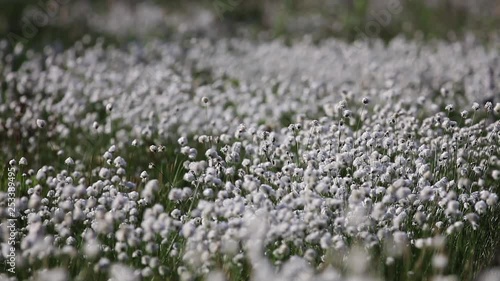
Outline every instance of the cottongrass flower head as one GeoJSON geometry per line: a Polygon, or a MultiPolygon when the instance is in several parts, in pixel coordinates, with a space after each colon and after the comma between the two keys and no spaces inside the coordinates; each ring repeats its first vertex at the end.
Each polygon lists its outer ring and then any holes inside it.
{"type": "Polygon", "coordinates": [[[45,120],[41,119],[37,119],[36,122],[36,124],[38,128],[42,128],[46,127],[47,123],[45,120]]]}
{"type": "MultiPolygon", "coordinates": [[[[149,279],[306,280],[389,280],[454,278],[445,272],[471,280],[491,250],[487,246],[499,238],[492,229],[498,213],[498,167],[497,134],[500,127],[494,111],[471,102],[484,99],[488,83],[483,72],[484,64],[494,65],[497,49],[485,56],[484,48],[460,43],[438,43],[432,47],[396,38],[387,44],[356,42],[357,51],[349,55],[352,45],[329,39],[316,46],[300,41],[287,47],[281,42],[252,42],[243,39],[197,40],[117,48],[99,43],[83,48],[80,44],[61,52],[33,53],[44,58],[44,64],[31,57],[14,72],[5,72],[14,87],[38,94],[24,100],[30,110],[21,119],[5,117],[0,130],[8,136],[21,136],[27,141],[2,148],[8,159],[17,158],[12,151],[27,151],[32,167],[14,167],[26,174],[16,190],[16,222],[21,240],[19,255],[35,273],[46,258],[58,268],[66,263],[89,265],[85,276],[131,280],[149,279]],[[33,116],[46,117],[44,133],[34,131],[33,116]],[[55,89],[73,93],[61,99],[45,95],[55,89]],[[464,241],[474,241],[482,254],[478,257],[470,249],[464,241]],[[210,69],[210,80],[200,76],[199,69],[210,69]],[[15,81],[36,81],[34,88],[15,81]],[[104,122],[96,135],[94,122],[104,122]],[[78,137],[92,131],[88,141],[78,137]],[[331,72],[332,65],[343,71],[331,72]],[[334,50],[347,50],[339,56],[334,50]],[[303,62],[290,67],[291,61],[303,62]],[[461,54],[460,62],[452,60],[461,54]]],[[[7,193],[0,193],[0,206],[9,204],[7,193]]],[[[0,105],[0,115],[10,114],[10,107],[0,105]]],[[[77,276],[73,270],[66,272],[68,280],[77,276]]],[[[7,89],[7,96],[15,93],[7,89]]]]}

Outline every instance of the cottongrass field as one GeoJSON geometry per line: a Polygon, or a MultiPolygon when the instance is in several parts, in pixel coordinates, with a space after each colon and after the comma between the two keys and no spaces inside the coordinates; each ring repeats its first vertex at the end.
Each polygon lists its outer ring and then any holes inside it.
{"type": "Polygon", "coordinates": [[[4,261],[0,267],[1,280],[284,280],[423,280],[446,281],[470,280],[499,281],[500,275],[499,261],[493,261],[500,242],[500,209],[497,195],[500,190],[500,42],[482,45],[469,38],[456,43],[407,41],[398,37],[386,45],[378,41],[346,43],[330,39],[315,45],[306,38],[287,46],[281,42],[253,42],[242,39],[209,40],[192,38],[175,42],[154,42],[118,47],[88,36],[64,51],[50,46],[38,52],[17,45],[12,51],[7,41],[0,42],[0,133],[2,173],[0,199],[1,256],[4,261]],[[14,253],[8,241],[15,241],[14,253]]]}

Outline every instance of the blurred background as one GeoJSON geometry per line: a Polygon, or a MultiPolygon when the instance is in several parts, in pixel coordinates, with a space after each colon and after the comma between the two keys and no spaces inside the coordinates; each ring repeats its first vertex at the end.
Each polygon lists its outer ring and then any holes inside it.
{"type": "Polygon", "coordinates": [[[185,0],[181,1],[157,0],[0,0],[0,38],[6,38],[13,46],[17,42],[21,42],[26,46],[43,46],[48,43],[66,45],[70,44],[84,35],[102,36],[113,42],[154,39],[169,40],[177,37],[194,36],[213,37],[240,36],[268,39],[279,37],[290,39],[307,35],[317,41],[334,36],[349,41],[364,37],[377,37],[387,41],[399,34],[412,38],[454,40],[461,37],[466,33],[472,33],[485,40],[497,35],[500,24],[500,0],[313,0],[185,0]]]}

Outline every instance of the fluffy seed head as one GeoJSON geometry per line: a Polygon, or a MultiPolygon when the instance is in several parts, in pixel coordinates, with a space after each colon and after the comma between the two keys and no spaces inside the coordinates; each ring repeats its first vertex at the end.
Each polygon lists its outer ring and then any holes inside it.
{"type": "Polygon", "coordinates": [[[47,124],[45,120],[41,119],[37,119],[36,121],[36,125],[40,128],[44,128],[46,125],[47,124]]]}

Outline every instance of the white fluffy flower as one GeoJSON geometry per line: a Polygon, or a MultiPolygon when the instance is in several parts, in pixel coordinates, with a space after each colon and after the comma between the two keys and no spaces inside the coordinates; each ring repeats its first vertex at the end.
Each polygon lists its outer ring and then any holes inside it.
{"type": "Polygon", "coordinates": [[[75,164],[74,160],[70,157],[68,157],[64,162],[65,164],[69,166],[73,166],[75,164]]]}
{"type": "Polygon", "coordinates": [[[47,124],[47,122],[45,120],[41,119],[37,119],[36,121],[36,125],[40,128],[44,128],[47,124]]]}
{"type": "Polygon", "coordinates": [[[99,175],[102,179],[106,179],[110,178],[111,174],[111,171],[107,168],[102,167],[99,171],[99,175]]]}
{"type": "Polygon", "coordinates": [[[28,164],[28,162],[26,158],[25,157],[21,157],[19,161],[19,165],[20,165],[24,166],[28,164]]]}
{"type": "Polygon", "coordinates": [[[482,200],[476,203],[474,207],[475,207],[476,212],[479,214],[484,214],[486,211],[488,207],[486,203],[482,200]]]}

